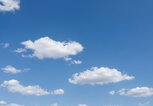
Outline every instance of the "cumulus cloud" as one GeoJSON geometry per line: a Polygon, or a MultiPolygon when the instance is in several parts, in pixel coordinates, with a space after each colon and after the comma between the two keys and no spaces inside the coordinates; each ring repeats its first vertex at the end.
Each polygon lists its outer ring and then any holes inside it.
{"type": "Polygon", "coordinates": [[[78,104],[78,106],[87,106],[89,105],[83,104],[78,104]]]}
{"type": "Polygon", "coordinates": [[[20,9],[20,0],[0,0],[0,12],[6,12],[18,10],[20,9]]]}
{"type": "Polygon", "coordinates": [[[1,87],[7,88],[9,92],[15,93],[19,93],[23,95],[31,95],[38,96],[53,95],[57,95],[64,94],[64,90],[60,89],[52,91],[50,91],[50,92],[46,90],[41,88],[41,87],[37,85],[31,86],[32,85],[26,86],[21,85],[19,81],[13,79],[11,80],[2,82],[4,83],[0,85],[2,86],[1,87]]]}
{"type": "MultiPolygon", "coordinates": [[[[33,53],[31,54],[26,55],[32,57],[37,57],[39,59],[51,58],[53,59],[69,57],[69,56],[76,55],[81,52],[83,51],[83,46],[79,43],[75,41],[71,41],[67,42],[66,41],[60,42],[61,41],[56,41],[48,37],[44,37],[40,38],[34,41],[28,40],[21,43],[21,44],[25,47],[21,49],[21,48],[16,51],[23,52],[24,52],[28,53],[24,50],[29,50],[33,53]]],[[[26,56],[25,54],[24,56],[26,56]]]]}
{"type": "Polygon", "coordinates": [[[31,69],[18,69],[10,65],[8,65],[3,68],[0,69],[4,71],[2,72],[15,74],[25,71],[29,70],[31,69]]]}
{"type": "Polygon", "coordinates": [[[0,106],[24,106],[19,104],[13,103],[9,103],[5,101],[1,100],[0,101],[0,106]]]}
{"type": "Polygon", "coordinates": [[[117,93],[122,96],[136,97],[148,97],[153,96],[153,88],[145,87],[135,87],[137,88],[127,89],[123,88],[120,90],[115,93],[117,93]]]}
{"type": "Polygon", "coordinates": [[[88,84],[93,85],[98,84],[102,85],[104,84],[115,83],[120,82],[126,80],[131,80],[135,78],[132,76],[126,75],[128,74],[123,74],[119,71],[116,69],[109,68],[105,67],[97,68],[98,67],[94,67],[90,69],[83,72],[77,73],[74,74],[74,76],[73,74],[71,78],[69,78],[69,82],[73,84],[88,84]]]}

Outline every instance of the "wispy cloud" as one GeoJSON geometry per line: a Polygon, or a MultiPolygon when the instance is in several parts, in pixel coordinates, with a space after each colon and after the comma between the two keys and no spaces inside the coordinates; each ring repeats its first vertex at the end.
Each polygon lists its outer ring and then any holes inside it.
{"type": "Polygon", "coordinates": [[[13,66],[9,65],[8,65],[3,68],[0,69],[4,71],[2,72],[15,74],[19,73],[30,70],[31,69],[25,68],[27,69],[18,69],[13,66]]]}
{"type": "Polygon", "coordinates": [[[63,89],[59,89],[51,91],[46,91],[48,90],[43,89],[39,86],[37,85],[33,85],[25,86],[21,85],[19,81],[12,79],[13,80],[5,81],[1,84],[1,87],[7,88],[9,92],[15,93],[19,93],[23,95],[31,95],[38,96],[53,95],[60,95],[64,94],[64,90],[63,89]]]}
{"type": "Polygon", "coordinates": [[[136,97],[148,97],[153,96],[153,88],[145,87],[135,87],[137,88],[127,89],[123,88],[120,90],[115,92],[115,90],[113,94],[117,93],[122,96],[136,97]]]}

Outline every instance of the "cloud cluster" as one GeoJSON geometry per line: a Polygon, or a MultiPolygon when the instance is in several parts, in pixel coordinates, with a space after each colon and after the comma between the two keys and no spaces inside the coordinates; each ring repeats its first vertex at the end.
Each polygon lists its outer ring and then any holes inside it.
{"type": "Polygon", "coordinates": [[[15,93],[19,93],[23,95],[32,95],[37,96],[52,95],[59,95],[64,94],[64,90],[60,89],[54,90],[55,91],[50,91],[50,92],[41,88],[41,87],[37,85],[31,86],[32,85],[26,86],[21,85],[19,81],[13,79],[11,80],[2,82],[4,83],[2,84],[1,85],[1,86],[8,89],[8,91],[15,93]]]}
{"type": "Polygon", "coordinates": [[[13,103],[7,103],[6,101],[0,100],[0,106],[24,106],[19,104],[13,103]]]}
{"type": "Polygon", "coordinates": [[[20,9],[20,0],[0,0],[0,12],[6,12],[18,10],[20,9]]]}
{"type": "Polygon", "coordinates": [[[61,41],[56,41],[48,37],[44,37],[40,38],[34,41],[29,40],[27,41],[22,42],[21,44],[25,47],[19,50],[18,48],[18,51],[22,52],[21,51],[25,52],[25,51],[29,50],[33,53],[31,54],[26,55],[32,57],[37,57],[38,59],[53,58],[51,59],[63,58],[73,55],[77,55],[79,53],[83,51],[83,46],[79,43],[75,41],[71,41],[67,42],[66,41],[60,42],[61,41]]]}
{"type": "Polygon", "coordinates": [[[119,71],[117,69],[113,69],[105,67],[97,68],[98,67],[94,67],[89,70],[83,71],[85,72],[75,73],[70,79],[69,77],[69,82],[73,84],[88,84],[93,85],[98,84],[102,85],[104,84],[115,83],[120,82],[126,80],[131,80],[135,78],[132,76],[128,76],[127,74],[123,74],[119,71]]]}
{"type": "Polygon", "coordinates": [[[23,69],[18,69],[10,65],[8,65],[3,68],[0,69],[4,71],[2,72],[15,74],[25,71],[30,69],[25,69],[21,70],[23,69]]]}
{"type": "MultiPolygon", "coordinates": [[[[112,95],[115,95],[113,94],[117,93],[122,96],[136,97],[146,97],[153,96],[153,88],[145,87],[135,87],[137,88],[127,89],[123,88],[120,90],[116,92],[114,90],[114,92],[112,95]]],[[[111,92],[110,90],[110,95],[111,93],[112,92],[113,92],[112,90],[111,92]]]]}

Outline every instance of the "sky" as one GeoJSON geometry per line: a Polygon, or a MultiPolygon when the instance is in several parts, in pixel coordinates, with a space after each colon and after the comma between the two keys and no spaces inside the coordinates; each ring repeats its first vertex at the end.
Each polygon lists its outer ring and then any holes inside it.
{"type": "Polygon", "coordinates": [[[0,106],[153,106],[153,64],[153,0],[71,0],[0,0],[0,106]]]}

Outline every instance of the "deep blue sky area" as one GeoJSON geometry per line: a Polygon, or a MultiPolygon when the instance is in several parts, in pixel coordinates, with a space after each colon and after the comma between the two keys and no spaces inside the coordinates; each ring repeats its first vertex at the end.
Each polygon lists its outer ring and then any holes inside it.
{"type": "MultiPolygon", "coordinates": [[[[25,106],[57,106],[56,103],[60,106],[153,106],[153,95],[148,97],[137,97],[123,96],[118,94],[110,95],[108,91],[115,90],[119,90],[123,88],[129,89],[139,87],[147,87],[152,88],[152,95],[153,93],[153,39],[153,0],[20,0],[20,9],[11,11],[0,11],[0,85],[5,81],[14,79],[20,81],[21,84],[25,86],[32,85],[38,85],[42,88],[48,90],[52,90],[60,88],[64,89],[65,93],[62,95],[51,95],[43,96],[23,95],[19,93],[8,91],[8,89],[4,87],[0,87],[0,100],[4,100],[13,103],[23,104],[25,106]],[[28,40],[34,41],[44,37],[48,37],[56,41],[75,41],[80,43],[84,48],[82,52],[74,56],[69,56],[76,60],[81,60],[83,64],[71,64],[70,62],[66,62],[63,58],[54,59],[50,58],[40,59],[36,57],[31,58],[27,57],[22,57],[20,52],[19,54],[13,51],[24,46],[20,43],[28,40]],[[105,67],[114,68],[127,75],[136,77],[133,80],[101,85],[97,84],[93,85],[87,84],[83,85],[77,84],[71,84],[68,80],[75,73],[83,72],[92,68],[93,67],[105,67]],[[17,74],[5,73],[3,69],[6,65],[10,65],[20,69],[30,68],[30,70],[17,74]],[[9,46],[5,48],[3,44],[9,43],[9,46]]],[[[8,106],[14,106],[13,104],[8,106]]]]}

